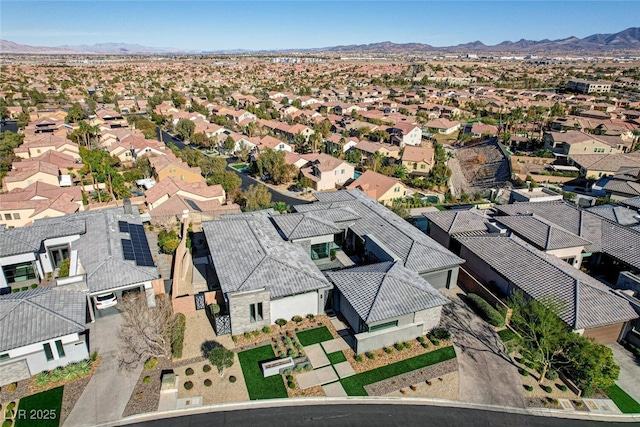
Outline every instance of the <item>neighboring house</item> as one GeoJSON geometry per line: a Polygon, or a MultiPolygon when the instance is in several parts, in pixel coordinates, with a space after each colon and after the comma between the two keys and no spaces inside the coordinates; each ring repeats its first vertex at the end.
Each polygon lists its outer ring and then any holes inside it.
{"type": "Polygon", "coordinates": [[[261,151],[265,149],[270,148],[277,151],[285,151],[291,153],[293,152],[293,148],[291,144],[285,142],[271,136],[267,135],[259,140],[257,147],[258,151],[261,151]]]}
{"type": "Polygon", "coordinates": [[[456,121],[451,121],[444,118],[439,118],[426,122],[425,127],[430,131],[443,134],[452,134],[460,129],[460,122],[456,121]]]}
{"type": "Polygon", "coordinates": [[[87,296],[86,292],[65,286],[47,286],[7,295],[0,296],[0,367],[0,386],[26,379],[41,372],[51,370],[89,357],[86,329],[87,313],[86,315],[87,296]]]}
{"type": "Polygon", "coordinates": [[[173,153],[167,152],[166,155],[160,156],[153,156],[149,157],[149,161],[152,168],[152,172],[154,179],[158,182],[168,178],[192,183],[195,182],[204,182],[205,180],[201,174],[201,171],[199,167],[189,167],[187,163],[176,157],[173,153]]]}
{"type": "Polygon", "coordinates": [[[227,205],[225,192],[221,185],[214,185],[208,186],[204,181],[192,183],[166,178],[145,192],[145,199],[153,223],[158,225],[173,224],[180,219],[186,209],[194,222],[216,219],[223,214],[240,212],[239,206],[232,203],[227,205]]]}
{"type": "Polygon", "coordinates": [[[463,133],[470,135],[474,138],[477,138],[485,136],[497,136],[499,132],[498,127],[493,125],[485,124],[481,122],[476,122],[472,124],[467,124],[464,128],[463,133]]]}
{"type": "Polygon", "coordinates": [[[60,186],[60,172],[56,165],[40,161],[36,162],[31,162],[21,169],[20,162],[14,162],[13,166],[19,169],[8,172],[4,178],[2,187],[3,191],[11,191],[17,189],[23,189],[37,182],[41,182],[58,187],[60,186]]]}
{"type": "MultiPolygon", "coordinates": [[[[48,275],[54,275],[64,259],[70,258],[70,271],[68,279],[58,279],[58,285],[65,283],[85,283],[88,290],[88,296],[93,297],[114,292],[119,299],[124,289],[139,289],[147,293],[147,300],[153,305],[153,291],[152,282],[160,276],[154,264],[137,208],[125,203],[124,207],[76,213],[62,217],[36,220],[33,226],[10,229],[0,228],[0,263],[2,270],[0,277],[0,289],[38,281],[48,275]]],[[[93,298],[91,298],[90,313],[93,317],[93,298]]]]}
{"type": "Polygon", "coordinates": [[[620,153],[624,151],[624,144],[615,144],[593,135],[582,132],[583,131],[571,130],[573,131],[559,132],[552,131],[544,133],[544,140],[545,148],[550,150],[559,155],[568,156],[584,154],[597,155],[602,155],[614,153],[620,153]]]}
{"type": "Polygon", "coordinates": [[[403,183],[398,179],[389,177],[371,170],[367,170],[359,177],[355,181],[348,185],[347,189],[359,189],[375,200],[385,205],[390,206],[394,200],[403,198],[405,196],[407,189],[403,183]]]}
{"type": "Polygon", "coordinates": [[[594,338],[598,343],[605,344],[615,342],[621,338],[627,322],[639,317],[631,303],[604,284],[556,257],[542,252],[513,235],[508,237],[500,234],[490,234],[482,236],[461,236],[457,238],[461,245],[461,257],[466,260],[466,268],[477,278],[486,283],[490,282],[506,296],[510,295],[516,290],[520,290],[527,296],[534,299],[552,298],[558,300],[562,307],[559,316],[573,330],[585,336],[594,338]]]}
{"type": "Polygon", "coordinates": [[[634,197],[640,196],[640,167],[623,167],[612,177],[607,177],[598,181],[597,185],[602,188],[610,199],[618,201],[634,197]]]}
{"type": "Polygon", "coordinates": [[[387,131],[391,136],[391,140],[396,143],[401,147],[405,147],[406,145],[413,146],[419,146],[422,142],[422,129],[417,125],[404,122],[400,122],[387,129],[387,131]]]}
{"type": "Polygon", "coordinates": [[[333,152],[338,151],[346,153],[358,144],[359,140],[354,137],[344,137],[340,134],[333,134],[325,140],[327,147],[328,152],[333,152]]]}
{"type": "Polygon", "coordinates": [[[442,307],[450,302],[417,273],[403,266],[401,262],[388,261],[375,264],[329,272],[326,276],[334,285],[336,307],[348,322],[354,332],[355,344],[355,353],[360,354],[399,342],[412,340],[419,336],[424,335],[439,325],[442,307]]]}
{"type": "Polygon", "coordinates": [[[301,173],[312,181],[313,185],[313,189],[317,191],[332,190],[339,186],[342,186],[354,178],[354,166],[344,161],[323,153],[316,153],[312,154],[307,154],[299,156],[309,161],[307,166],[301,168],[301,173]]]}
{"type": "Polygon", "coordinates": [[[29,224],[37,219],[62,216],[84,210],[82,199],[82,193],[80,187],[59,187],[40,182],[36,182],[25,188],[14,190],[8,193],[0,194],[0,223],[9,227],[21,227],[29,224]]]}
{"type": "Polygon", "coordinates": [[[430,145],[414,146],[405,146],[402,156],[402,165],[406,168],[410,175],[428,175],[432,168],[434,163],[434,150],[430,145]]]}
{"type": "Polygon", "coordinates": [[[598,179],[602,177],[615,175],[621,168],[628,167],[640,167],[640,156],[637,156],[636,153],[618,153],[605,155],[599,154],[578,154],[569,156],[568,160],[570,164],[574,165],[580,169],[580,176],[590,179],[598,179]]]}
{"type": "Polygon", "coordinates": [[[63,137],[47,135],[28,138],[25,138],[25,142],[14,150],[15,156],[25,159],[37,157],[51,150],[71,156],[75,160],[80,160],[79,146],[63,137]]]}
{"type": "Polygon", "coordinates": [[[610,204],[604,204],[606,205],[595,206],[586,208],[586,210],[599,216],[624,226],[633,227],[636,229],[640,224],[640,214],[635,210],[622,206],[610,204]]]}
{"type": "Polygon", "coordinates": [[[538,202],[559,201],[563,200],[562,194],[557,193],[553,191],[543,187],[537,187],[530,189],[515,189],[511,190],[509,203],[520,202],[538,202]]]}
{"type": "Polygon", "coordinates": [[[212,263],[220,286],[231,322],[231,334],[237,334],[257,330],[273,324],[278,318],[289,319],[296,315],[317,314],[324,312],[326,298],[331,286],[301,246],[283,240],[270,222],[266,211],[250,214],[228,215],[219,220],[203,222],[203,229],[210,251],[212,263]]]}

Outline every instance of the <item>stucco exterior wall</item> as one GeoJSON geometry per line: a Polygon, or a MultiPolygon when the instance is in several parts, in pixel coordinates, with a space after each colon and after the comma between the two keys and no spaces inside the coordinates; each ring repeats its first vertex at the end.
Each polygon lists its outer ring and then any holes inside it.
{"type": "Polygon", "coordinates": [[[311,292],[305,293],[274,300],[271,301],[271,324],[274,324],[277,319],[282,318],[290,321],[295,315],[299,315],[303,317],[309,314],[318,315],[318,307],[319,293],[315,291],[311,292]]]}

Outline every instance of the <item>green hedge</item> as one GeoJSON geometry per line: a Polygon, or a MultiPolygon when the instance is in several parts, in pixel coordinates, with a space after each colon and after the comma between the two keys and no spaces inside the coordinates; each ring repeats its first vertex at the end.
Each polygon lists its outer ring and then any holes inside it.
{"type": "Polygon", "coordinates": [[[176,316],[176,325],[173,336],[172,345],[172,356],[175,358],[181,358],[183,349],[184,337],[186,326],[186,318],[184,314],[178,313],[176,316]]]}
{"type": "Polygon", "coordinates": [[[501,327],[505,325],[505,317],[488,303],[488,302],[479,296],[475,294],[470,294],[466,296],[471,302],[474,306],[480,310],[487,321],[494,326],[501,327]]]}

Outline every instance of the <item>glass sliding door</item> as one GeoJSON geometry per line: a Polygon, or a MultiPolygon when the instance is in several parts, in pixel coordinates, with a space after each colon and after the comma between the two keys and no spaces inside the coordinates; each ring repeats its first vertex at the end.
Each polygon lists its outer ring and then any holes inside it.
{"type": "Polygon", "coordinates": [[[66,244],[65,246],[55,247],[49,248],[51,258],[54,268],[59,268],[61,264],[64,259],[69,258],[69,248],[66,244]]]}
{"type": "Polygon", "coordinates": [[[15,283],[36,279],[36,274],[34,266],[32,261],[16,264],[2,267],[4,275],[8,284],[15,283]]]}

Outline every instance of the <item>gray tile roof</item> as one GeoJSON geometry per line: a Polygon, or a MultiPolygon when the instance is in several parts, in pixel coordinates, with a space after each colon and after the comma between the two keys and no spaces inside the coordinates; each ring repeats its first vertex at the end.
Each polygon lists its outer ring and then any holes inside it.
{"type": "Polygon", "coordinates": [[[433,286],[415,272],[404,267],[399,263],[385,262],[372,265],[347,269],[339,271],[326,273],[328,277],[346,298],[364,322],[368,323],[376,322],[444,305],[450,302],[432,287],[433,286]]]}
{"type": "Polygon", "coordinates": [[[588,329],[627,321],[639,317],[629,302],[613,293],[611,289],[602,283],[552,255],[546,254],[514,236],[487,235],[476,237],[458,237],[459,242],[483,260],[497,272],[534,299],[546,297],[558,299],[563,306],[560,316],[564,322],[575,329],[588,329]]]}
{"type": "Polygon", "coordinates": [[[74,290],[69,290],[64,287],[44,287],[31,290],[0,296],[0,353],[9,350],[74,333],[78,333],[86,330],[86,293],[74,290]]]}
{"type": "Polygon", "coordinates": [[[287,240],[293,240],[328,235],[332,235],[343,231],[334,223],[324,219],[314,213],[289,213],[291,214],[277,215],[273,216],[272,220],[281,231],[287,240]]]}
{"type": "Polygon", "coordinates": [[[566,202],[541,202],[537,203],[519,203],[496,207],[500,213],[508,215],[530,215],[534,213],[547,221],[555,224],[568,231],[592,242],[592,244],[585,247],[586,252],[602,252],[632,267],[640,269],[640,233],[632,228],[622,226],[592,213],[586,210],[580,209],[566,202]]]}
{"type": "Polygon", "coordinates": [[[634,197],[640,195],[640,183],[632,181],[619,180],[615,179],[610,179],[603,187],[606,192],[610,192],[628,195],[630,197],[634,197]]]}
{"type": "Polygon", "coordinates": [[[632,226],[640,223],[640,218],[638,212],[622,206],[607,204],[608,205],[595,206],[587,208],[586,210],[599,216],[624,226],[632,226]]]}
{"type": "Polygon", "coordinates": [[[447,210],[449,211],[442,211],[428,212],[423,214],[430,222],[436,225],[450,235],[454,235],[458,233],[463,233],[481,231],[487,231],[487,227],[486,223],[488,219],[476,210],[456,211],[447,210]]]}
{"type": "Polygon", "coordinates": [[[640,196],[638,196],[621,201],[621,203],[625,205],[635,209],[636,210],[640,209],[640,196]]]}
{"type": "Polygon", "coordinates": [[[424,272],[437,270],[462,264],[464,261],[388,209],[359,190],[348,190],[329,193],[317,193],[316,198],[341,199],[341,201],[331,202],[318,202],[294,207],[299,212],[312,212],[338,208],[349,208],[361,217],[348,227],[353,232],[361,237],[371,234],[379,241],[384,243],[393,253],[394,258],[403,259],[404,266],[417,272],[424,272]]]}
{"type": "Polygon", "coordinates": [[[53,238],[85,233],[85,224],[83,220],[77,219],[71,215],[60,217],[64,219],[55,223],[55,225],[37,222],[33,225],[29,226],[7,229],[0,229],[0,257],[2,257],[39,251],[42,241],[53,238]]]}
{"type": "Polygon", "coordinates": [[[121,239],[130,239],[129,233],[121,233],[117,222],[122,221],[132,224],[142,225],[136,208],[133,214],[125,214],[122,207],[102,210],[83,212],[62,217],[37,220],[33,226],[59,227],[71,218],[75,221],[80,221],[85,225],[86,231],[76,240],[71,243],[71,248],[78,251],[78,256],[86,277],[87,284],[92,294],[156,279],[159,275],[156,267],[138,266],[134,260],[124,260],[121,239]]]}
{"type": "Polygon", "coordinates": [[[591,242],[550,223],[541,219],[534,214],[533,216],[522,215],[510,216],[497,216],[495,219],[516,234],[539,249],[544,250],[551,250],[584,246],[589,246],[591,242]]]}
{"type": "Polygon", "coordinates": [[[221,287],[224,293],[268,288],[273,299],[320,289],[331,285],[312,261],[307,253],[299,245],[284,241],[270,221],[267,213],[256,213],[248,215],[242,213],[237,219],[230,215],[221,220],[203,222],[203,229],[221,287]]]}

